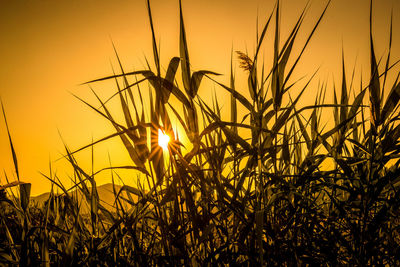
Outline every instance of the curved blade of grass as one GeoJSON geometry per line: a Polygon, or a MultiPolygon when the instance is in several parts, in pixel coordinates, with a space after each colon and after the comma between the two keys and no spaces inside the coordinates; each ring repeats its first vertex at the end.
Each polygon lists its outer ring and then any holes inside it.
{"type": "Polygon", "coordinates": [[[150,175],[146,169],[140,167],[134,166],[118,166],[114,167],[106,167],[99,170],[95,172],[92,176],[94,176],[106,170],[115,170],[120,169],[133,170],[137,170],[147,175],[150,175]]]}
{"type": "Polygon", "coordinates": [[[279,63],[278,59],[279,53],[279,46],[280,26],[279,15],[280,11],[279,4],[279,0],[277,2],[277,6],[275,24],[275,30],[274,45],[273,54],[274,52],[273,66],[274,66],[272,74],[272,80],[271,89],[273,102],[275,111],[279,110],[279,109],[281,102],[281,95],[280,88],[281,90],[280,80],[280,76],[278,72],[278,67],[276,67],[279,63]]]}
{"type": "Polygon", "coordinates": [[[130,72],[123,74],[114,75],[108,76],[101,78],[92,80],[81,84],[82,85],[88,84],[96,82],[103,81],[111,79],[115,79],[115,78],[127,76],[132,75],[136,75],[143,74],[149,72],[148,70],[143,70],[139,71],[136,71],[130,72]]]}
{"type": "Polygon", "coordinates": [[[253,62],[256,62],[257,60],[258,55],[263,41],[265,37],[266,32],[268,28],[273,14],[276,7],[276,5],[275,4],[274,8],[271,13],[268,19],[267,20],[266,24],[265,24],[259,40],[257,44],[257,47],[253,62]]]}
{"type": "Polygon", "coordinates": [[[372,0],[370,2],[370,17],[369,21],[370,25],[370,76],[371,78],[369,86],[370,98],[371,108],[372,122],[376,127],[380,122],[380,112],[381,98],[380,100],[381,92],[379,78],[378,67],[375,56],[374,46],[373,42],[372,31],[372,0]]]}
{"type": "Polygon", "coordinates": [[[5,123],[9,140],[9,142],[11,149],[14,166],[18,181],[19,181],[19,172],[17,156],[15,150],[12,140],[9,128],[6,117],[4,106],[2,101],[0,101],[1,103],[3,116],[5,123]]]}
{"type": "Polygon", "coordinates": [[[169,98],[170,93],[172,90],[171,86],[172,84],[173,86],[176,73],[177,70],[180,62],[180,58],[179,57],[176,57],[172,58],[169,64],[165,78],[163,85],[167,90],[166,90],[164,95],[163,93],[163,103],[167,103],[169,98]],[[169,82],[164,82],[167,81],[169,82]]]}
{"type": "Polygon", "coordinates": [[[361,107],[366,90],[367,89],[365,89],[361,91],[354,100],[349,112],[348,117],[354,117],[356,114],[359,108],[361,107]]]}
{"type": "Polygon", "coordinates": [[[160,77],[160,61],[158,53],[156,40],[155,38],[155,34],[152,17],[150,5],[150,1],[148,0],[147,1],[147,7],[148,15],[150,23],[151,30],[152,36],[152,41],[153,51],[154,61],[156,66],[157,72],[157,76],[160,77]]]}
{"type": "MultiPolygon", "coordinates": [[[[384,75],[383,84],[382,88],[385,88],[388,71],[390,59],[391,53],[392,44],[393,30],[393,8],[391,11],[390,26],[389,41],[388,50],[388,54],[385,66],[385,70],[384,75]]],[[[383,91],[381,97],[383,100],[383,91]]]]}
{"type": "Polygon", "coordinates": [[[314,26],[313,29],[309,35],[300,53],[296,59],[294,63],[288,73],[282,86],[284,88],[294,70],[297,65],[307,46],[319,25],[322,20],[331,1],[332,0],[329,0],[320,16],[318,20],[314,26]]]}
{"type": "Polygon", "coordinates": [[[202,70],[195,72],[192,74],[191,81],[191,85],[190,85],[192,90],[191,91],[192,95],[190,96],[193,98],[196,96],[201,82],[204,75],[209,74],[216,75],[220,75],[220,74],[210,71],[205,70],[202,70]]]}
{"type": "Polygon", "coordinates": [[[341,98],[340,105],[341,103],[340,112],[340,122],[343,122],[347,117],[347,110],[348,98],[347,91],[346,76],[345,69],[344,56],[343,47],[342,49],[342,83],[341,98]]]}
{"type": "MultiPolygon", "coordinates": [[[[236,98],[235,98],[232,93],[230,96],[231,104],[230,102],[231,108],[231,120],[233,123],[237,123],[237,105],[236,98]]],[[[230,87],[234,92],[235,90],[235,75],[233,69],[233,48],[231,51],[231,57],[230,76],[230,87]]],[[[234,126],[232,126],[232,130],[236,133],[237,133],[237,128],[234,126]]]]}
{"type": "Polygon", "coordinates": [[[190,66],[188,49],[186,37],[185,28],[183,18],[182,5],[181,0],[179,0],[180,20],[180,55],[182,63],[181,65],[182,71],[182,79],[184,87],[189,96],[193,95],[190,82],[191,73],[190,72],[190,66]]]}

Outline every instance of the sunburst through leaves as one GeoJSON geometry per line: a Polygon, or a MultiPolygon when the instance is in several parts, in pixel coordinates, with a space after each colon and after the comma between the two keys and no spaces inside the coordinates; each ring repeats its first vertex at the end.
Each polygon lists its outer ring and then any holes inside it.
{"type": "Polygon", "coordinates": [[[158,129],[158,143],[160,147],[164,150],[168,150],[168,145],[170,141],[170,136],[160,129],[158,129]]]}

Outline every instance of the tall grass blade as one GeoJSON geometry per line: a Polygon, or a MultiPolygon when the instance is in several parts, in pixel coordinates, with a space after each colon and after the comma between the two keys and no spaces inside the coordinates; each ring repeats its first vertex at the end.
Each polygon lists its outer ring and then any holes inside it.
{"type": "Polygon", "coordinates": [[[190,69],[190,65],[188,49],[185,28],[183,18],[182,5],[181,0],[179,0],[180,18],[180,57],[182,62],[181,66],[182,70],[182,79],[184,87],[188,95],[190,96],[194,95],[191,88],[190,80],[191,74],[190,69]]]}
{"type": "Polygon", "coordinates": [[[283,83],[282,87],[286,87],[285,86],[298,63],[304,52],[315,32],[322,20],[322,19],[324,16],[328,7],[329,7],[331,0],[329,0],[319,18],[315,24],[304,45],[300,53],[297,57],[295,61],[287,74],[284,82],[283,83]]]}
{"type": "Polygon", "coordinates": [[[372,0],[370,2],[370,17],[369,21],[370,25],[370,76],[371,78],[369,86],[370,97],[371,113],[371,121],[376,128],[380,122],[380,118],[381,92],[379,79],[378,66],[376,61],[374,47],[372,33],[372,0]]]}
{"type": "MultiPolygon", "coordinates": [[[[230,94],[230,98],[231,116],[231,122],[236,123],[237,123],[237,105],[236,98],[232,95],[234,94],[230,94]]],[[[233,50],[231,50],[231,55],[230,74],[230,87],[234,92],[235,90],[235,76],[233,68],[233,50]]],[[[237,127],[233,126],[232,129],[236,134],[237,132],[237,127]]]]}
{"type": "Polygon", "coordinates": [[[180,58],[179,57],[176,57],[172,58],[169,64],[165,78],[163,85],[163,86],[167,89],[162,92],[164,92],[162,101],[163,101],[164,104],[168,102],[169,97],[170,93],[172,90],[172,86],[170,86],[174,84],[175,75],[177,71],[180,62],[180,58]]]}
{"type": "MultiPolygon", "coordinates": [[[[393,32],[393,8],[391,11],[390,25],[389,38],[388,53],[386,61],[385,68],[384,76],[382,88],[385,88],[387,76],[388,75],[390,59],[392,46],[393,32]]],[[[383,99],[383,93],[382,91],[381,99],[383,99]]]]}
{"type": "Polygon", "coordinates": [[[160,61],[158,53],[157,45],[155,37],[155,33],[154,29],[153,22],[150,5],[150,0],[147,0],[147,7],[148,15],[150,23],[151,30],[152,36],[152,40],[153,52],[154,60],[156,67],[157,72],[157,76],[160,77],[160,61]]]}
{"type": "Polygon", "coordinates": [[[346,80],[345,66],[344,57],[344,53],[342,48],[342,83],[341,98],[340,105],[341,103],[340,112],[340,122],[343,122],[347,117],[347,113],[348,97],[347,92],[348,92],[346,80]]]}
{"type": "Polygon", "coordinates": [[[19,181],[20,178],[19,173],[18,162],[17,157],[14,146],[12,140],[10,132],[7,121],[5,111],[4,106],[2,102],[1,100],[1,103],[3,116],[6,126],[8,136],[9,140],[9,142],[11,149],[14,166],[18,181],[19,181]]]}

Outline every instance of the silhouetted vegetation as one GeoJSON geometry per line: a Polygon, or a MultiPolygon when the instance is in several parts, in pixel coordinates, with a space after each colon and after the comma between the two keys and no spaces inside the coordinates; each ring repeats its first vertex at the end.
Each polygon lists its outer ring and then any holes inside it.
{"type": "MultiPolygon", "coordinates": [[[[241,52],[231,54],[239,57],[241,69],[248,77],[249,98],[236,88],[234,71],[231,63],[230,84],[217,82],[214,71],[192,69],[180,2],[180,56],[172,58],[165,72],[161,66],[149,1],[147,1],[153,44],[153,64],[147,63],[148,69],[131,72],[125,71],[116,52],[120,73],[88,82],[92,84],[114,79],[116,92],[112,97],[119,99],[124,121],[116,121],[107,103],[110,98],[104,99],[93,91],[99,103],[92,104],[80,99],[115,128],[115,132],[73,152],[65,145],[65,157],[73,167],[76,184],[73,188],[65,188],[57,176],[42,174],[62,192],[61,197],[52,191],[44,205],[28,206],[31,185],[19,181],[0,188],[0,262],[6,264],[34,265],[113,266],[184,265],[188,266],[241,265],[249,266],[272,265],[379,265],[400,266],[400,241],[399,237],[400,215],[400,138],[399,112],[400,89],[399,74],[394,72],[391,58],[392,26],[387,56],[377,62],[372,33],[370,37],[370,75],[359,81],[346,77],[344,58],[340,85],[335,87],[324,82],[318,87],[309,88],[314,74],[304,83],[292,82],[292,74],[328,8],[327,4],[304,43],[296,43],[307,10],[302,11],[286,40],[280,40],[280,5],[278,1],[259,36],[254,56],[241,52]],[[132,161],[132,166],[114,166],[92,173],[83,169],[75,159],[75,154],[113,138],[120,138],[132,161]],[[119,168],[141,174],[137,186],[113,187],[115,199],[112,210],[102,202],[97,191],[96,178],[100,172],[108,171],[113,182],[119,168]],[[197,92],[205,78],[230,95],[230,120],[223,119],[218,98],[206,102],[197,92]],[[260,55],[267,30],[273,26],[274,49],[265,51],[273,58],[272,69],[266,69],[260,55]],[[305,90],[319,91],[312,105],[300,106],[299,100],[305,90]],[[171,137],[167,153],[158,144],[159,128],[171,137]],[[19,196],[4,193],[7,187],[19,186],[19,196]],[[334,114],[331,124],[321,119],[325,110],[334,114]],[[334,100],[330,102],[324,98],[327,91],[334,91],[334,100]],[[80,211],[83,204],[90,206],[88,212],[80,211]],[[297,54],[292,49],[295,43],[301,48],[297,54]],[[188,143],[182,144],[182,135],[187,135],[188,143]],[[175,123],[185,131],[176,133],[175,123]],[[244,110],[245,116],[239,119],[239,109],[244,110]]],[[[11,149],[18,177],[17,155],[11,149]]]]}

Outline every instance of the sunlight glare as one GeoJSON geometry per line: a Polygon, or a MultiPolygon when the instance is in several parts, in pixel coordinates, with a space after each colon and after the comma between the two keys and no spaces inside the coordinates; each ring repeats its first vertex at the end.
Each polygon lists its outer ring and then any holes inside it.
{"type": "Polygon", "coordinates": [[[163,148],[163,150],[168,150],[168,144],[170,140],[170,137],[166,134],[160,129],[158,129],[158,142],[159,146],[163,148]]]}

